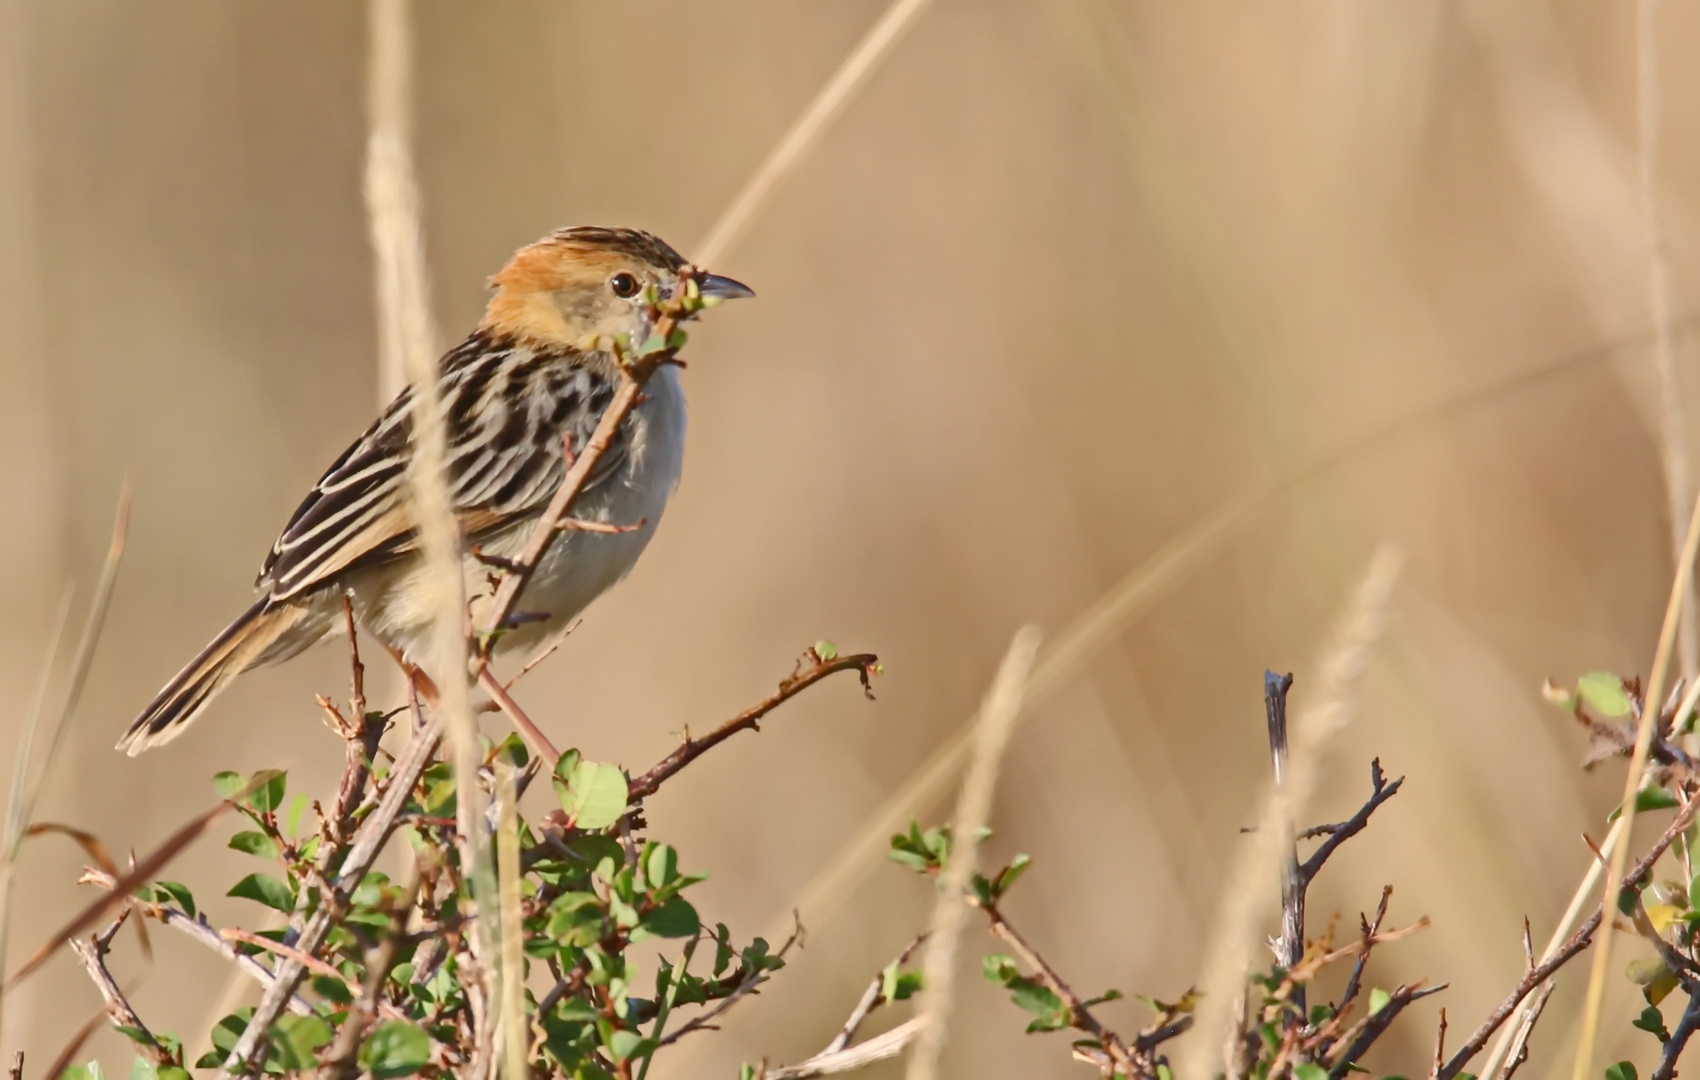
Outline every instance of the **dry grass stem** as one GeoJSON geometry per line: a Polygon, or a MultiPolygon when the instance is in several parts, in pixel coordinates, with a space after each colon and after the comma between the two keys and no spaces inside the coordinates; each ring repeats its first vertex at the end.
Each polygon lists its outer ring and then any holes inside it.
{"type": "MultiPolygon", "coordinates": [[[[9,796],[4,835],[0,840],[0,972],[4,971],[8,959],[15,881],[15,865],[27,827],[28,816],[28,770],[35,738],[43,712],[70,610],[72,589],[66,586],[48,638],[48,649],[15,756],[11,790],[9,796]]],[[[4,1033],[5,996],[0,994],[0,1038],[4,1033]]]]}
{"type": "Polygon", "coordinates": [[[1394,549],[1384,547],[1375,555],[1320,662],[1314,696],[1297,715],[1293,728],[1285,784],[1267,786],[1254,831],[1244,841],[1220,891],[1225,899],[1212,924],[1215,928],[1204,965],[1196,1034],[1183,1048],[1178,1077],[1207,1077],[1217,1072],[1236,995],[1242,995],[1252,944],[1267,892],[1264,883],[1278,880],[1286,854],[1280,822],[1296,820],[1314,790],[1321,750],[1350,717],[1350,694],[1367,663],[1369,651],[1382,633],[1386,610],[1403,559],[1394,549]]]}
{"type": "MultiPolygon", "coordinates": [[[[73,659],[63,699],[53,724],[46,753],[32,785],[28,780],[28,769],[69,610],[71,592],[68,587],[53,625],[50,649],[17,753],[3,836],[0,840],[0,973],[8,960],[16,861],[42,795],[54,773],[86,682],[108,613],[127,540],[131,505],[131,489],[128,479],[121,488],[108,548],[73,659]]],[[[3,1032],[4,998],[0,994],[0,1032],[3,1032]]]]}
{"type": "MultiPolygon", "coordinates": [[[[1690,516],[1648,680],[1637,737],[1626,778],[1620,818],[1623,838],[1610,854],[1610,869],[1600,903],[1603,918],[1608,915],[1615,900],[1615,884],[1621,879],[1628,860],[1629,843],[1636,814],[1636,794],[1642,784],[1654,728],[1658,722],[1680,614],[1690,590],[1694,561],[1700,545],[1700,499],[1696,499],[1690,516]]],[[[1576,1080],[1588,1080],[1611,955],[1612,935],[1603,934],[1596,950],[1584,1005],[1573,1074],[1576,1080]]]]}
{"type": "Polygon", "coordinates": [[[501,1037],[502,1071],[505,1080],[526,1080],[529,1075],[528,1054],[528,1026],[525,1007],[522,890],[517,802],[519,796],[513,764],[499,756],[496,764],[499,807],[497,839],[497,863],[500,911],[499,1017],[498,1028],[501,1037]]]}
{"type": "MultiPolygon", "coordinates": [[[[1438,1073],[1436,1080],[1454,1080],[1525,999],[1573,958],[1589,947],[1595,933],[1602,926],[1604,911],[1597,906],[1553,954],[1529,969],[1509,993],[1438,1073]]],[[[1617,882],[1619,889],[1627,888],[1647,874],[1680,835],[1687,830],[1700,808],[1700,799],[1690,799],[1676,815],[1658,840],[1617,882]]],[[[1479,1075],[1485,1078],[1489,1075],[1485,1070],[1479,1075]]],[[[1534,1010],[1525,1010],[1525,1018],[1534,1010]]]]}
{"type": "Polygon", "coordinates": [[[373,161],[387,158],[407,189],[417,191],[412,152],[412,36],[410,0],[371,0],[369,14],[370,44],[367,75],[368,141],[368,173],[365,194],[377,265],[377,311],[379,327],[378,406],[383,409],[410,383],[407,354],[420,344],[408,340],[409,333],[424,333],[423,351],[434,355],[434,338],[427,322],[422,326],[408,326],[404,319],[414,311],[429,311],[429,288],[423,260],[416,252],[394,251],[389,245],[406,243],[408,235],[419,237],[417,200],[402,205],[390,201],[395,193],[373,187],[373,161]],[[401,213],[397,237],[380,237],[378,231],[380,213],[401,213]],[[395,260],[386,268],[386,259],[395,260]]]}
{"type": "MultiPolygon", "coordinates": [[[[1157,600],[1246,519],[1262,499],[1258,495],[1229,502],[1174,539],[1129,574],[1071,623],[1036,660],[1025,691],[1028,707],[1037,708],[1064,685],[1122,629],[1153,606],[1157,600]]],[[[971,717],[868,817],[867,823],[840,848],[803,890],[794,906],[818,927],[836,915],[858,884],[882,864],[890,835],[902,829],[911,814],[935,801],[968,760],[976,717],[971,717]]],[[[771,939],[784,932],[784,923],[778,920],[767,931],[771,939]]]]}
{"type": "Polygon", "coordinates": [[[1024,705],[1025,695],[1041,636],[1034,626],[1018,630],[979,713],[971,757],[953,818],[949,856],[941,876],[931,920],[923,968],[924,980],[919,1006],[926,1022],[906,1072],[908,1080],[935,1080],[947,1037],[948,1016],[953,997],[956,952],[967,911],[963,900],[975,869],[978,845],[989,818],[1001,758],[1024,705]]]}
{"type": "Polygon", "coordinates": [[[86,907],[58,930],[0,986],[0,993],[8,992],[36,971],[63,944],[105,918],[120,906],[128,902],[131,891],[148,883],[179,854],[199,837],[238,800],[252,792],[245,789],[230,800],[222,801],[192,819],[181,827],[145,858],[134,863],[130,871],[122,876],[111,894],[86,907]]]}
{"type": "MultiPolygon", "coordinates": [[[[1586,869],[1563,915],[1559,920],[1540,955],[1540,963],[1552,960],[1571,937],[1606,869],[1607,864],[1623,839],[1623,821],[1621,816],[1611,826],[1599,849],[1605,860],[1589,857],[1586,869]]],[[[1480,1076],[1484,1080],[1504,1079],[1497,1071],[1508,1058],[1518,1024],[1501,1030],[1484,1062],[1480,1076]]],[[[1527,1025],[1534,1010],[1532,1003],[1525,1003],[1520,1011],[1519,1024],[1527,1025]]],[[[1652,781],[1643,776],[1643,788],[1652,781]]],[[[1700,694],[1700,683],[1692,690],[1700,694]]]]}
{"type": "MultiPolygon", "coordinates": [[[[1129,573],[1059,634],[1037,662],[1028,687],[1028,701],[1037,707],[1068,682],[1107,643],[1146,612],[1261,509],[1310,481],[1370,450],[1472,406],[1490,402],[1561,370],[1610,357],[1613,350],[1591,347],[1429,403],[1316,456],[1284,480],[1224,502],[1203,519],[1175,537],[1129,573]]],[[[901,828],[913,812],[937,799],[966,761],[972,732],[972,716],[869,816],[868,823],[845,842],[799,895],[794,905],[818,928],[835,916],[854,889],[881,865],[889,836],[901,828]]],[[[770,938],[786,932],[783,917],[768,927],[770,938]]],[[[1557,934],[1552,944],[1555,948],[1565,935],[1557,934]]]]}
{"type": "Polygon", "coordinates": [[[806,1080],[810,1078],[851,1072],[897,1055],[926,1028],[927,1020],[925,1016],[917,1016],[886,1032],[857,1044],[840,1050],[822,1053],[793,1066],[765,1070],[762,1074],[763,1080],[806,1080]]]}
{"type": "MultiPolygon", "coordinates": [[[[166,905],[155,905],[147,911],[148,918],[156,918],[167,926],[198,942],[235,965],[237,974],[269,988],[274,981],[273,974],[253,957],[236,949],[225,935],[207,921],[204,915],[193,917],[166,905]]],[[[101,870],[87,870],[80,880],[110,891],[114,890],[118,880],[116,876],[101,870]]],[[[293,997],[287,1007],[298,1015],[311,1015],[311,1006],[301,997],[293,997]]],[[[262,939],[270,946],[277,943],[262,939]]],[[[219,1016],[231,1010],[227,1007],[219,1016]]],[[[246,985],[244,979],[237,985],[246,985]]]]}
{"type": "MultiPolygon", "coordinates": [[[[376,272],[381,352],[386,369],[399,361],[413,393],[412,451],[409,474],[411,510],[436,611],[430,645],[430,677],[437,687],[456,776],[458,837],[477,910],[490,912],[495,896],[495,878],[484,821],[483,789],[478,778],[482,755],[468,687],[467,611],[460,536],[445,475],[448,439],[438,387],[437,351],[431,317],[419,194],[406,129],[410,66],[410,10],[406,0],[373,0],[371,7],[371,118],[365,190],[376,272]]],[[[474,941],[483,956],[495,955],[488,919],[478,919],[474,941]]]]}
{"type": "Polygon", "coordinates": [[[738,241],[776,189],[814,147],[829,124],[837,116],[928,4],[930,0],[894,0],[811,102],[716,221],[695,253],[698,265],[714,265],[738,241]]]}
{"type": "MultiPolygon", "coordinates": [[[[1660,114],[1658,30],[1659,0],[1637,0],[1637,106],[1639,194],[1647,248],[1647,286],[1649,315],[1652,326],[1652,356],[1659,387],[1661,456],[1666,490],[1673,557],[1679,557],[1683,547],[1682,515],[1691,498],[1692,485],[1686,426],[1676,365],[1674,323],[1670,277],[1658,192],[1660,145],[1660,114]]],[[[1678,624],[1678,653],[1683,677],[1692,684],[1700,673],[1700,643],[1697,639],[1697,615],[1692,580],[1686,587],[1678,624]]]]}

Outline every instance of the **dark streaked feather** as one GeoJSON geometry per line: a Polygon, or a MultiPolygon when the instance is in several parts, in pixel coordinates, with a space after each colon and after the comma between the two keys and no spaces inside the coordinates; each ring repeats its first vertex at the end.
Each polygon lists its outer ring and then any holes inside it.
{"type": "Polygon", "coordinates": [[[298,623],[309,615],[304,607],[293,605],[276,605],[262,598],[231,624],[166,685],[128,729],[116,747],[133,756],[149,748],[168,742],[183,732],[215,694],[245,669],[268,658],[267,653],[298,623]]]}
{"type": "MultiPolygon", "coordinates": [[[[449,440],[447,471],[452,500],[470,539],[541,512],[566,475],[562,441],[570,434],[574,454],[580,453],[614,394],[612,367],[604,358],[544,348],[479,331],[442,358],[440,383],[449,440]]],[[[257,583],[274,602],[313,591],[348,571],[395,559],[411,549],[416,535],[405,506],[412,419],[412,394],[405,389],[380,417],[324,474],[290,519],[261,568],[257,583]]],[[[586,491],[607,479],[628,455],[629,433],[624,429],[587,482],[586,491]]]]}

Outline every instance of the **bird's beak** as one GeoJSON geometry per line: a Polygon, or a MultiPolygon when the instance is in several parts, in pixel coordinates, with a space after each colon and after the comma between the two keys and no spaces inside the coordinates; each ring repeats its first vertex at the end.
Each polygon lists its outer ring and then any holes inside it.
{"type": "Polygon", "coordinates": [[[701,278],[699,285],[701,295],[721,301],[734,299],[754,297],[756,295],[753,289],[734,279],[716,274],[708,274],[701,278]]]}

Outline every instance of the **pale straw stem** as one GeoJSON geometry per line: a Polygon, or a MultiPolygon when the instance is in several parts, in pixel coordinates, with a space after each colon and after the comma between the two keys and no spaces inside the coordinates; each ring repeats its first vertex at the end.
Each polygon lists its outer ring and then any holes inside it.
{"type": "MultiPolygon", "coordinates": [[[[1658,188],[1660,133],[1659,55],[1657,33],[1659,0],[1639,0],[1637,7],[1637,104],[1639,195],[1647,245],[1648,305],[1653,334],[1652,356],[1658,383],[1661,408],[1661,460],[1666,488],[1673,558],[1679,555],[1683,543],[1682,522],[1692,491],[1686,427],[1676,363],[1670,272],[1663,233],[1658,188]]],[[[1683,677],[1692,684],[1697,674],[1696,610],[1692,582],[1686,588],[1678,625],[1678,654],[1683,677]]]]}
{"type": "Polygon", "coordinates": [[[1646,767],[1654,726],[1658,722],[1681,610],[1690,591],[1693,565],[1700,542],[1700,499],[1696,500],[1687,526],[1643,700],[1642,713],[1626,779],[1620,813],[1623,841],[1613,850],[1601,900],[1603,930],[1597,941],[1585,1002],[1573,1074],[1576,1080],[1589,1080],[1612,945],[1611,918],[1616,899],[1617,887],[1625,872],[1636,811],[1636,796],[1646,767]]]}
{"type": "MultiPolygon", "coordinates": [[[[1025,692],[1028,705],[1036,708],[1067,684],[1115,635],[1145,612],[1199,560],[1214,549],[1260,503],[1261,495],[1229,502],[1198,524],[1182,533],[1133,570],[1083,612],[1038,656],[1025,692]]],[[[845,843],[792,905],[815,925],[826,922],[878,864],[891,834],[902,829],[908,817],[937,798],[967,762],[977,720],[971,717],[867,819],[866,824],[845,843]]],[[[769,933],[770,939],[783,939],[789,921],[774,924],[769,933]]]]}
{"type": "MultiPolygon", "coordinates": [[[[1590,856],[1587,861],[1587,869],[1568,906],[1537,960],[1537,964],[1546,963],[1569,938],[1588,905],[1588,901],[1604,873],[1604,865],[1601,860],[1590,856]]],[[[1532,992],[1521,1006],[1516,1022],[1502,1027],[1490,1049],[1480,1073],[1482,1080],[1494,1080],[1510,1054],[1515,1037],[1526,1033],[1538,1006],[1539,996],[1532,992]]],[[[1608,861],[1623,838],[1623,821],[1621,815],[1612,825],[1600,847],[1601,855],[1608,861]]],[[[1686,716],[1700,703],[1700,680],[1691,683],[1675,714],[1679,718],[1686,716]]],[[[1652,784],[1651,770],[1643,770],[1640,789],[1644,790],[1652,784]]]]}
{"type": "Polygon", "coordinates": [[[710,229],[708,235],[697,248],[695,263],[712,267],[737,242],[780,184],[790,175],[813,148],[828,127],[931,0],[894,0],[786,133],[710,229]]]}
{"type": "Polygon", "coordinates": [[[520,843],[517,807],[518,795],[514,768],[505,756],[499,756],[496,765],[499,804],[497,848],[500,900],[500,982],[498,1026],[501,1038],[503,1080],[527,1080],[529,1073],[527,1056],[528,1036],[525,1003],[520,843]]]}
{"type": "Polygon", "coordinates": [[[1020,714],[1041,635],[1036,627],[1026,626],[1017,632],[978,715],[970,760],[957,803],[947,861],[940,875],[923,965],[923,988],[918,1005],[925,1022],[906,1072],[907,1080],[935,1080],[947,1037],[947,1023],[954,992],[955,961],[963,923],[967,915],[966,892],[975,870],[977,850],[989,816],[1001,759],[1020,714]]]}
{"type": "MultiPolygon", "coordinates": [[[[457,830],[462,848],[463,870],[472,882],[475,903],[481,912],[493,912],[494,884],[479,776],[482,754],[470,705],[465,592],[460,540],[445,476],[447,441],[438,385],[437,359],[430,307],[419,193],[405,127],[409,91],[410,9],[407,0],[373,0],[371,7],[372,126],[369,138],[365,192],[375,261],[382,369],[402,369],[412,389],[413,445],[409,473],[410,515],[419,533],[426,581],[435,610],[429,649],[429,672],[439,691],[456,777],[457,830]]],[[[486,957],[494,955],[489,936],[493,919],[478,919],[475,943],[486,957]]]]}

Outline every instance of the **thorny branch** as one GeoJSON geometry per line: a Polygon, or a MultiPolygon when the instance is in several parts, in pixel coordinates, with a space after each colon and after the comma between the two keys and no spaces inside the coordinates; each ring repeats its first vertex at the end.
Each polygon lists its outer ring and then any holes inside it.
{"type": "MultiPolygon", "coordinates": [[[[239,951],[223,933],[208,922],[204,914],[192,917],[174,907],[162,903],[140,904],[140,910],[146,917],[156,919],[167,926],[182,933],[235,964],[243,972],[268,989],[275,981],[273,974],[253,957],[239,951]]],[[[85,870],[79,881],[112,891],[118,881],[107,872],[90,868],[85,870]]],[[[312,1011],[310,1005],[301,997],[292,997],[287,1008],[299,1015],[309,1015],[312,1011]]]]}
{"type": "Polygon", "coordinates": [[[1346,1075],[1354,1063],[1367,1052],[1406,1007],[1416,1001],[1446,989],[1447,983],[1425,988],[1419,984],[1409,985],[1401,984],[1392,991],[1387,1002],[1381,1009],[1361,1023],[1354,1038],[1329,1070],[1329,1080],[1339,1080],[1346,1075]]]}
{"type": "Polygon", "coordinates": [[[777,707],[816,683],[840,671],[856,670],[859,674],[865,694],[872,699],[871,677],[878,669],[878,658],[873,654],[853,654],[824,659],[811,647],[804,655],[793,674],[781,682],[777,690],[762,701],[720,725],[706,736],[694,739],[687,730],[683,742],[661,761],[629,782],[629,798],[634,804],[655,793],[663,783],[701,755],[742,730],[759,730],[759,721],[777,707]]]}
{"type": "MultiPolygon", "coordinates": [[[[1601,913],[1597,908],[1549,958],[1530,969],[1436,1075],[1436,1080],[1453,1080],[1486,1043],[1523,1000],[1553,974],[1590,945],[1601,922],[1601,913]]],[[[1700,807],[1700,798],[1690,798],[1650,850],[1632,866],[1617,885],[1618,890],[1633,888],[1636,882],[1648,873],[1675,840],[1689,826],[1700,807]]]]}
{"type": "MultiPolygon", "coordinates": [[[[322,944],[353,891],[373,865],[400,812],[431,760],[445,724],[441,713],[433,711],[427,720],[416,716],[415,734],[399,755],[376,808],[365,818],[322,903],[307,923],[294,947],[312,956],[322,944]]],[[[277,966],[274,984],[269,987],[223,1066],[225,1075],[237,1075],[254,1069],[269,1032],[304,975],[306,966],[292,958],[277,966]]]]}
{"type": "Polygon", "coordinates": [[[1340,845],[1363,830],[1376,810],[1398,793],[1406,778],[1400,777],[1388,783],[1377,758],[1371,764],[1372,795],[1350,819],[1339,823],[1306,830],[1304,837],[1325,834],[1326,838],[1300,867],[1301,880],[1306,885],[1315,878],[1323,866],[1340,845]]]}
{"type": "MultiPolygon", "coordinates": [[[[694,1032],[705,1030],[717,1030],[714,1021],[746,996],[757,991],[770,977],[770,971],[757,967],[746,972],[733,991],[710,1008],[679,1028],[659,1040],[658,1047],[665,1047],[694,1032]]],[[[782,959],[801,941],[804,935],[803,928],[799,920],[791,934],[774,955],[782,959]]]]}
{"type": "MultiPolygon", "coordinates": [[[[1585,701],[1577,694],[1570,710],[1573,716],[1588,731],[1591,746],[1582,766],[1586,771],[1609,757],[1631,757],[1634,750],[1643,706],[1641,702],[1642,690],[1639,679],[1624,680],[1624,689],[1631,703],[1631,711],[1624,722],[1595,718],[1588,713],[1585,701]]],[[[1682,718],[1675,715],[1682,696],[1682,685],[1679,681],[1673,688],[1653,727],[1648,753],[1651,760],[1688,776],[1696,773],[1696,761],[1674,740],[1682,718]]],[[[1554,700],[1563,692],[1549,683],[1545,693],[1554,700]]]]}
{"type": "Polygon", "coordinates": [[[357,995],[327,1057],[328,1063],[327,1080],[351,1080],[359,1074],[356,1058],[368,1025],[383,1008],[382,988],[397,960],[399,946],[405,926],[406,912],[412,908],[420,887],[419,877],[414,876],[405,902],[366,965],[366,979],[364,985],[356,988],[357,995]]]}
{"type": "Polygon", "coordinates": [[[1520,1020],[1508,1052],[1507,1062],[1500,1080],[1511,1080],[1515,1073],[1528,1059],[1528,1040],[1540,1018],[1555,988],[1555,984],[1549,981],[1541,990],[1527,1015],[1520,1020]]]}
{"type": "Polygon", "coordinates": [[[1191,1016],[1176,1018],[1167,1030],[1143,1035],[1131,1046],[1118,1034],[1101,1023],[1082,999],[1050,964],[1009,922],[997,904],[970,899],[987,916],[989,932],[1009,945],[1023,963],[1033,970],[1035,978],[1054,994],[1069,1011],[1072,1026],[1092,1036],[1108,1059],[1107,1065],[1129,1077],[1147,1077],[1156,1075],[1151,1055],[1156,1046],[1191,1027],[1191,1016]]]}
{"type": "Polygon", "coordinates": [[[107,1015],[116,1026],[134,1029],[133,1041],[143,1048],[156,1065],[181,1064],[171,1051],[157,1039],[137,1014],[105,965],[104,959],[113,937],[130,915],[127,909],[104,931],[86,939],[76,938],[68,942],[100,992],[107,1015]]]}
{"type": "Polygon", "coordinates": [[[888,966],[875,975],[837,1034],[822,1050],[796,1065],[774,1068],[763,1068],[760,1074],[766,1080],[798,1080],[850,1071],[897,1054],[921,1031],[925,1023],[925,1017],[916,1017],[886,1033],[855,1046],[850,1045],[857,1031],[873,1011],[888,1002],[885,996],[885,971],[901,967],[926,938],[924,933],[913,938],[888,966]]]}
{"type": "Polygon", "coordinates": [[[1685,1046],[1700,1026],[1700,995],[1691,993],[1682,1015],[1676,1027],[1671,1030],[1670,1037],[1664,1044],[1660,1062],[1650,1076],[1650,1080],[1673,1080],[1677,1073],[1676,1066],[1685,1046]]]}

